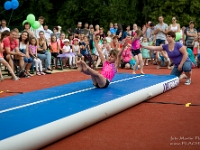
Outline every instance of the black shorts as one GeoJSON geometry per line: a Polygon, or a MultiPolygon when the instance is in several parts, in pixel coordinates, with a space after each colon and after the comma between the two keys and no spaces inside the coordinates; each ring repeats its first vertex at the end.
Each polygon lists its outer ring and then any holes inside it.
{"type": "Polygon", "coordinates": [[[140,50],[141,49],[133,50],[132,48],[132,52],[133,56],[135,56],[141,53],[140,50]]]}
{"type": "Polygon", "coordinates": [[[56,53],[52,52],[51,55],[52,56],[55,58],[58,58],[56,57],[60,54],[58,53],[56,53]]]}
{"type": "Polygon", "coordinates": [[[128,62],[123,62],[121,65],[122,70],[124,67],[125,69],[126,64],[131,64],[128,62]]]}
{"type": "Polygon", "coordinates": [[[95,85],[93,85],[97,88],[107,88],[110,83],[111,82],[107,79],[106,78],[106,83],[103,87],[99,87],[98,83],[95,85]]]}

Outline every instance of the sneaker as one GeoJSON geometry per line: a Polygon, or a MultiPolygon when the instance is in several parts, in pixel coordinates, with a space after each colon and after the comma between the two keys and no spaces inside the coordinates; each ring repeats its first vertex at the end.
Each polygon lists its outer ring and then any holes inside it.
{"type": "Polygon", "coordinates": [[[40,72],[41,75],[45,75],[45,73],[44,72],[40,72]]]}
{"type": "Polygon", "coordinates": [[[158,69],[160,69],[160,66],[155,67],[158,69]]]}
{"type": "Polygon", "coordinates": [[[15,81],[21,80],[20,79],[20,78],[16,76],[11,78],[11,79],[15,81]]]}
{"type": "Polygon", "coordinates": [[[190,85],[191,83],[191,79],[187,79],[185,83],[183,84],[187,85],[190,85]]]}
{"type": "Polygon", "coordinates": [[[40,76],[42,74],[38,71],[36,74],[40,76]]]}

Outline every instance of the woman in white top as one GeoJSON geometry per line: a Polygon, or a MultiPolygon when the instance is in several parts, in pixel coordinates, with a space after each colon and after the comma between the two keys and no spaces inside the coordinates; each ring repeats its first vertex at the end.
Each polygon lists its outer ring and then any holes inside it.
{"type": "Polygon", "coordinates": [[[180,32],[180,24],[175,21],[177,21],[176,17],[173,17],[172,20],[172,24],[170,24],[169,29],[169,31],[178,32],[180,32]]]}

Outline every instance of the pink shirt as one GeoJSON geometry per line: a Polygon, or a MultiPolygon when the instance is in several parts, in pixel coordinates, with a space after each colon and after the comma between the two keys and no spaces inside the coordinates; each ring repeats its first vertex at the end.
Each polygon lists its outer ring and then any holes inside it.
{"type": "Polygon", "coordinates": [[[140,40],[139,39],[135,39],[132,43],[132,48],[133,50],[137,50],[140,49],[140,40]]]}
{"type": "Polygon", "coordinates": [[[103,65],[103,67],[101,73],[104,77],[111,81],[112,81],[113,78],[117,72],[115,65],[115,63],[110,63],[107,61],[105,61],[103,65]]]}
{"type": "Polygon", "coordinates": [[[37,46],[33,45],[29,45],[29,48],[33,55],[35,55],[37,50],[37,46]]]}
{"type": "Polygon", "coordinates": [[[122,58],[124,62],[130,62],[130,61],[132,58],[133,57],[131,52],[130,47],[126,49],[122,52],[122,58]]]}

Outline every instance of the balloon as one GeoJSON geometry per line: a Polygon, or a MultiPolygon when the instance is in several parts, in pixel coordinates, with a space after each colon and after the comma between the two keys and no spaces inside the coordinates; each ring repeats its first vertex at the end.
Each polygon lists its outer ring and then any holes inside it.
{"type": "Polygon", "coordinates": [[[24,24],[28,22],[27,20],[24,20],[22,24],[24,27],[24,24]]]}
{"type": "Polygon", "coordinates": [[[27,20],[31,25],[34,24],[35,20],[35,16],[33,14],[29,14],[27,17],[27,20]]]}
{"type": "Polygon", "coordinates": [[[12,0],[11,3],[11,7],[14,11],[14,9],[18,8],[19,4],[18,0],[12,0]]]}
{"type": "Polygon", "coordinates": [[[176,32],[176,37],[175,41],[179,41],[181,38],[181,33],[180,32],[176,32]]]}
{"type": "Polygon", "coordinates": [[[11,2],[10,1],[6,1],[4,4],[5,11],[6,10],[12,9],[11,8],[11,2]]]}
{"type": "Polygon", "coordinates": [[[40,25],[39,21],[36,21],[32,24],[31,25],[33,29],[37,29],[41,26],[40,25]]]}

